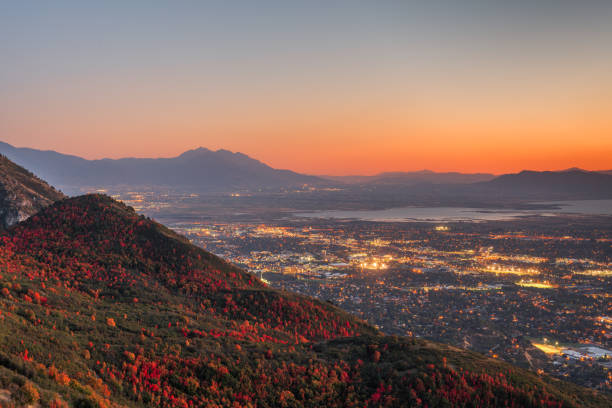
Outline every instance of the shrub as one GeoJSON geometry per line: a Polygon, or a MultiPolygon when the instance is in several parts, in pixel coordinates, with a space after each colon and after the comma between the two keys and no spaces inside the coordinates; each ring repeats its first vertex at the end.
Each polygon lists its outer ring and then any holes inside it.
{"type": "Polygon", "coordinates": [[[16,400],[24,404],[30,404],[38,402],[40,399],[40,395],[36,387],[30,382],[26,382],[25,384],[20,387],[17,391],[15,396],[16,400]]]}

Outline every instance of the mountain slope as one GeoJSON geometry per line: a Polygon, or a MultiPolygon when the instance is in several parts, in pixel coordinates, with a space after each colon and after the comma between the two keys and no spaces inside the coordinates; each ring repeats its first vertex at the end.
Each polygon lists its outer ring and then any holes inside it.
{"type": "Polygon", "coordinates": [[[272,189],[305,185],[326,185],[330,182],[317,177],[299,174],[291,171],[274,169],[241,153],[233,153],[226,150],[213,151],[203,148],[188,151],[175,158],[161,158],[157,159],[139,158],[88,160],[78,157],[55,152],[24,148],[17,148],[5,143],[0,143],[0,152],[16,162],[45,177],[51,183],[67,190],[77,190],[82,187],[151,186],[163,186],[191,192],[204,192],[233,191],[239,189],[272,189]]]}
{"type": "Polygon", "coordinates": [[[595,392],[522,370],[477,354],[413,338],[385,337],[363,322],[326,303],[268,288],[253,276],[188,243],[184,238],[105,196],[91,195],[60,201],[0,235],[0,392],[14,403],[40,402],[42,406],[141,406],[189,407],[194,406],[274,407],[279,406],[441,406],[586,407],[609,406],[612,400],[595,392]]]}
{"type": "Polygon", "coordinates": [[[63,198],[63,194],[59,192],[37,177],[25,169],[8,160],[5,156],[0,155],[0,229],[4,228],[23,220],[54,202],[63,198]]]}
{"type": "Polygon", "coordinates": [[[101,289],[130,288],[136,285],[162,287],[186,296],[205,297],[210,307],[217,313],[232,318],[255,316],[264,324],[274,325],[277,321],[284,326],[291,326],[292,332],[311,339],[326,338],[353,331],[346,330],[347,322],[359,327],[366,327],[347,315],[342,316],[329,312],[330,306],[303,298],[282,296],[276,291],[268,288],[252,275],[191,244],[187,240],[161,225],[136,214],[132,209],[103,195],[89,195],[69,199],[59,202],[11,229],[11,247],[15,252],[28,255],[52,268],[57,268],[57,278],[77,283],[83,280],[102,282],[97,288],[101,289]],[[262,301],[262,309],[244,311],[239,306],[258,301],[262,301]],[[319,315],[322,319],[320,327],[310,328],[300,318],[318,319],[319,315]],[[76,266],[85,263],[85,268],[62,268],[68,258],[76,266]],[[278,315],[272,319],[266,316],[269,307],[274,307],[278,315]],[[232,292],[231,300],[224,295],[232,292]]]}
{"type": "Polygon", "coordinates": [[[566,171],[523,171],[519,173],[502,175],[488,182],[478,183],[472,185],[496,194],[528,197],[565,198],[581,198],[585,199],[594,198],[612,198],[612,175],[575,169],[570,169],[566,171]]]}

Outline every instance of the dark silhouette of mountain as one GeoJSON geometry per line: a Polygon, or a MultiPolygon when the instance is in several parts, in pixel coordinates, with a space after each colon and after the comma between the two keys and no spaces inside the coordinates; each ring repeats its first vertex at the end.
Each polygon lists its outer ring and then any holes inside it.
{"type": "Polygon", "coordinates": [[[193,245],[184,238],[106,196],[90,195],[62,200],[0,234],[0,393],[8,405],[38,404],[47,407],[163,406],[168,407],[212,406],[307,407],[313,406],[342,407],[348,406],[607,407],[612,401],[609,397],[584,388],[530,372],[478,354],[421,339],[384,336],[364,322],[325,302],[269,288],[254,276],[193,245]]]}
{"type": "Polygon", "coordinates": [[[573,167],[562,170],[560,170],[560,172],[575,171],[589,172],[593,172],[605,174],[612,174],[612,170],[598,170],[592,171],[586,170],[582,168],[578,167],[573,167]]]}
{"type": "Polygon", "coordinates": [[[188,151],[177,157],[152,159],[146,158],[133,158],[90,160],[51,151],[44,151],[26,148],[17,148],[5,143],[0,143],[0,152],[15,162],[41,175],[51,183],[67,191],[74,191],[82,187],[145,186],[162,186],[192,192],[208,192],[286,188],[306,185],[326,185],[330,182],[317,177],[299,174],[291,171],[274,169],[241,153],[235,153],[225,150],[212,151],[205,148],[200,148],[188,151]]]}
{"type": "Polygon", "coordinates": [[[612,198],[612,175],[577,169],[569,169],[564,171],[523,171],[519,173],[502,175],[488,182],[477,183],[472,186],[498,195],[551,198],[583,199],[612,198]]]}
{"type": "Polygon", "coordinates": [[[33,214],[56,201],[64,198],[63,194],[59,192],[37,177],[22,167],[17,165],[2,155],[0,155],[0,229],[5,228],[18,222],[26,219],[33,214]]]}
{"type": "Polygon", "coordinates": [[[442,184],[463,184],[487,181],[494,179],[496,175],[485,173],[468,173],[450,172],[440,173],[427,170],[413,172],[386,172],[371,176],[322,176],[330,180],[347,184],[363,184],[386,185],[400,185],[409,186],[423,183],[442,184]]]}

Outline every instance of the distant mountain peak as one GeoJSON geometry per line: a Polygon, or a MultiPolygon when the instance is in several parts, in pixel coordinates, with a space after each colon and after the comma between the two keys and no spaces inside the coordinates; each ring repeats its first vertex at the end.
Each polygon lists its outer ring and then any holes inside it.
{"type": "Polygon", "coordinates": [[[224,153],[228,154],[226,153],[233,154],[238,154],[226,149],[219,149],[215,152],[218,153],[224,153]]]}
{"type": "Polygon", "coordinates": [[[188,157],[205,154],[213,152],[209,149],[204,147],[200,147],[193,149],[188,150],[179,155],[178,157],[188,157]]]}
{"type": "Polygon", "coordinates": [[[179,155],[178,157],[191,157],[203,155],[217,155],[236,156],[240,156],[250,158],[250,157],[244,154],[237,152],[233,152],[229,150],[225,149],[212,150],[201,146],[196,148],[188,150],[179,155]]]}
{"type": "Polygon", "coordinates": [[[273,168],[242,153],[221,149],[216,151],[203,147],[191,149],[174,158],[133,158],[90,160],[58,153],[25,148],[16,148],[8,144],[0,144],[0,151],[15,162],[41,175],[51,183],[67,191],[78,192],[84,187],[111,188],[115,186],[131,185],[138,186],[168,186],[174,189],[192,192],[227,192],[239,190],[271,190],[296,187],[306,184],[313,185],[330,185],[329,181],[316,177],[273,168]]]}
{"type": "Polygon", "coordinates": [[[589,173],[597,173],[597,171],[593,171],[584,169],[579,167],[572,167],[559,170],[540,170],[524,169],[516,173],[508,173],[503,175],[520,174],[532,174],[536,173],[545,174],[555,174],[572,172],[589,173]]]}

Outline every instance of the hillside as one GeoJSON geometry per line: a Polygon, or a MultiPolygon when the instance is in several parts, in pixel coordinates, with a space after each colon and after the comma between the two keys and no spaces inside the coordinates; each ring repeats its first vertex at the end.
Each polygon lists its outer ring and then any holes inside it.
{"type": "Polygon", "coordinates": [[[316,177],[299,174],[291,171],[274,169],[263,163],[240,153],[235,153],[225,150],[212,151],[204,148],[200,148],[188,151],[174,158],[135,158],[88,160],[75,156],[55,152],[24,148],[19,148],[0,142],[0,152],[15,162],[42,176],[52,184],[58,186],[67,191],[77,191],[84,187],[153,186],[170,188],[192,192],[220,192],[247,189],[274,189],[301,186],[305,184],[314,185],[327,185],[329,181],[316,177]]]}
{"type": "Polygon", "coordinates": [[[598,172],[593,172],[577,169],[571,169],[564,171],[523,171],[519,173],[502,175],[488,182],[478,183],[474,185],[498,195],[532,197],[536,198],[541,197],[548,199],[577,199],[612,198],[612,175],[598,172]]]}
{"type": "Polygon", "coordinates": [[[612,400],[595,392],[531,373],[471,352],[413,338],[385,337],[364,322],[326,303],[268,288],[252,275],[190,244],[187,240],[106,196],[90,195],[60,201],[5,232],[0,239],[0,399],[18,404],[38,402],[43,406],[154,406],[177,407],[206,406],[264,407],[289,406],[327,407],[422,406],[599,407],[610,406],[612,400]]]}
{"type": "Polygon", "coordinates": [[[0,155],[0,229],[7,227],[25,219],[45,207],[58,200],[64,198],[63,194],[59,192],[37,177],[25,169],[8,160],[5,156],[0,155]]]}

